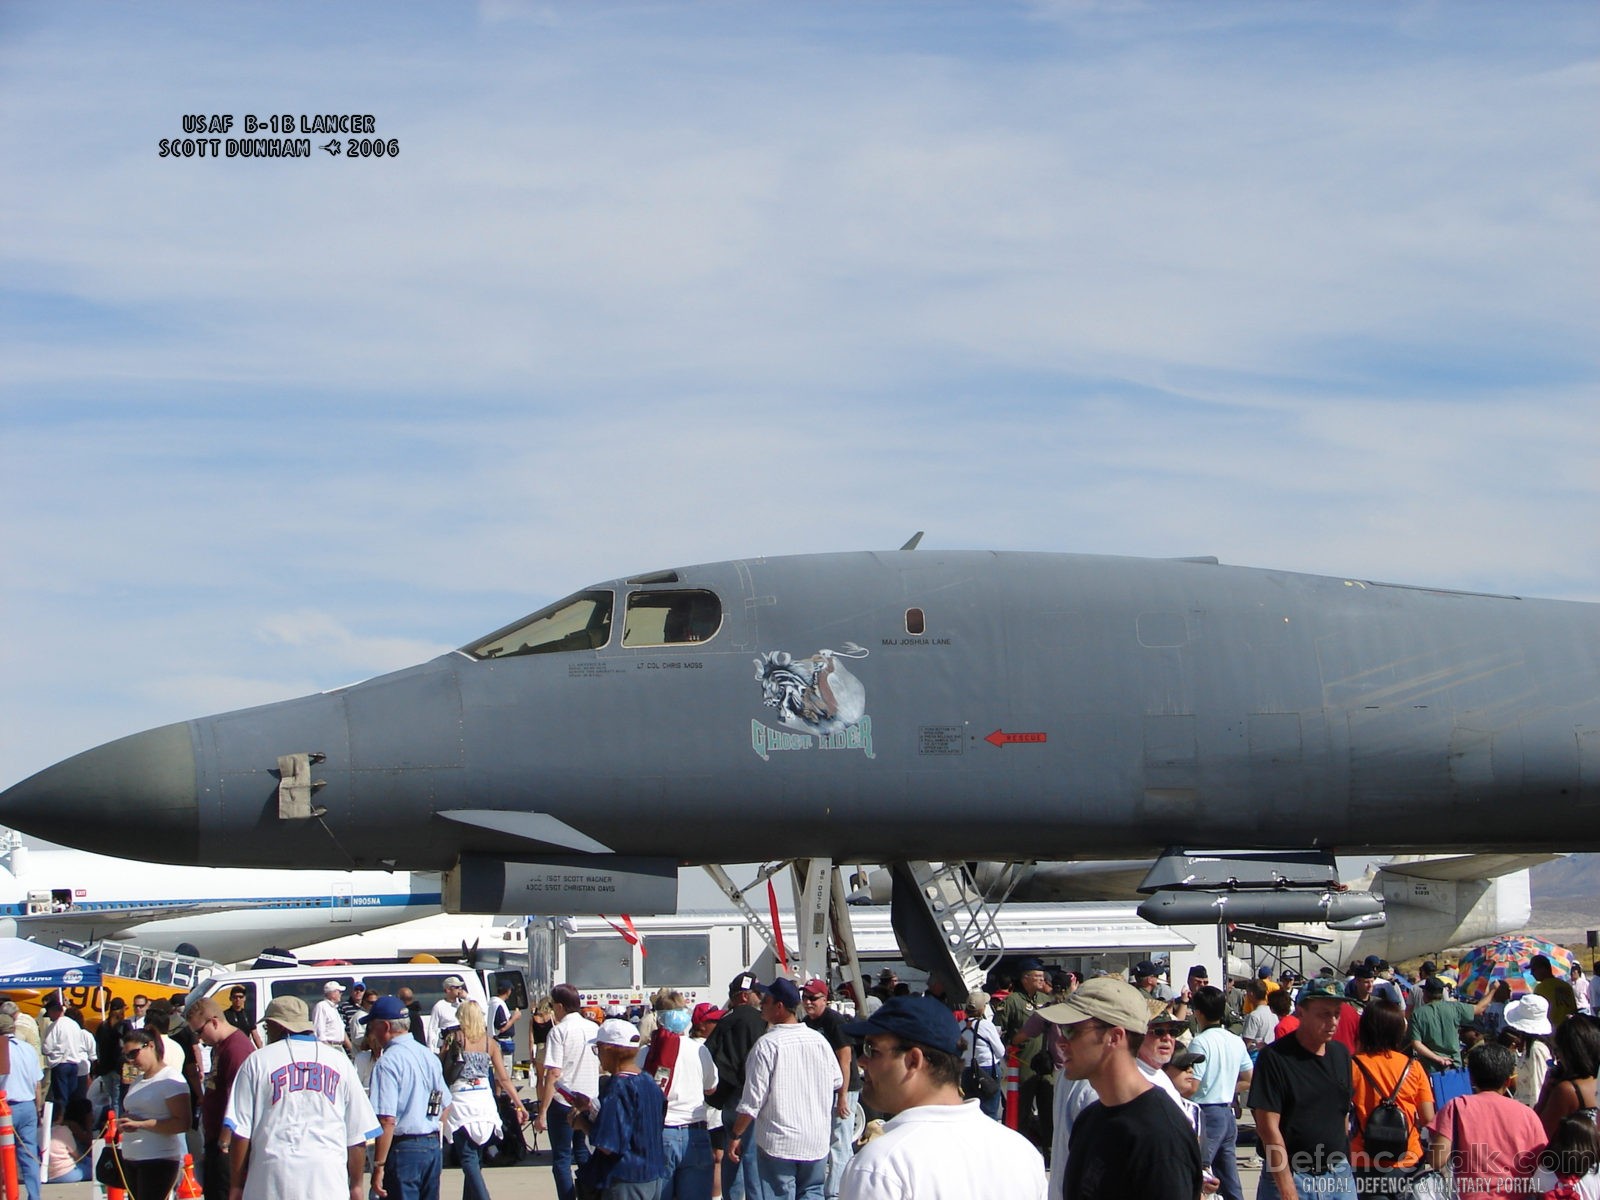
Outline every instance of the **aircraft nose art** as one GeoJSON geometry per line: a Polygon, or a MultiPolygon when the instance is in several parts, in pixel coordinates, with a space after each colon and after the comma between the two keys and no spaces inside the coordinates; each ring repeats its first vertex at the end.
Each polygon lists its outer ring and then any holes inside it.
{"type": "Polygon", "coordinates": [[[84,752],[48,768],[0,793],[0,822],[50,840],[110,855],[171,862],[194,862],[198,847],[198,815],[196,762],[189,724],[178,723],[135,734],[84,752]]]}

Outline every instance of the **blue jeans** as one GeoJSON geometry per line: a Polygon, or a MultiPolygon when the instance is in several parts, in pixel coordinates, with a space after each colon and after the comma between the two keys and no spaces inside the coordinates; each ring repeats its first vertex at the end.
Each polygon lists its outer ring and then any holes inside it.
{"type": "Polygon", "coordinates": [[[397,1138],[392,1143],[388,1152],[385,1170],[385,1186],[390,1196],[400,1200],[439,1200],[442,1163],[442,1149],[438,1138],[397,1138]]]}
{"type": "Polygon", "coordinates": [[[983,1068],[1002,1085],[996,1089],[994,1094],[988,1098],[979,1100],[980,1111],[986,1116],[997,1122],[1003,1121],[1003,1116],[1005,1100],[1005,1092],[999,1066],[983,1068]]]}
{"type": "MultiPolygon", "coordinates": [[[[1322,1174],[1309,1174],[1293,1173],[1293,1182],[1301,1200],[1357,1200],[1356,1186],[1351,1168],[1347,1162],[1322,1174]]],[[[1273,1176],[1263,1168],[1257,1193],[1256,1200],[1280,1200],[1280,1193],[1273,1176]]]]}
{"type": "Polygon", "coordinates": [[[64,1175],[48,1180],[50,1184],[92,1182],[92,1155],[87,1155],[68,1172],[64,1175]]]}
{"type": "Polygon", "coordinates": [[[452,1138],[452,1143],[458,1164],[462,1173],[462,1200],[491,1200],[483,1179],[481,1165],[482,1149],[465,1129],[457,1129],[452,1138]]]}
{"type": "Polygon", "coordinates": [[[666,1172],[661,1193],[661,1200],[711,1200],[714,1167],[709,1134],[705,1128],[666,1127],[663,1132],[666,1172]]]}
{"type": "Polygon", "coordinates": [[[1200,1109],[1203,1127],[1202,1162],[1218,1177],[1220,1184],[1218,1195],[1224,1200],[1244,1200],[1236,1157],[1237,1121],[1230,1104],[1202,1105],[1200,1109]]]}
{"type": "Polygon", "coordinates": [[[547,1128],[552,1154],[552,1168],[558,1200],[574,1200],[576,1193],[573,1177],[573,1169],[588,1162],[590,1155],[589,1145],[585,1134],[572,1128],[569,1120],[571,1108],[553,1101],[547,1111],[547,1128]]]}
{"type": "MultiPolygon", "coordinates": [[[[853,1116],[840,1118],[835,1111],[826,1171],[825,1200],[837,1200],[843,1173],[853,1154],[853,1116]]],[[[848,1093],[852,1104],[859,1100],[859,1093],[848,1093]]]]}
{"type": "Polygon", "coordinates": [[[800,1161],[780,1159],[762,1153],[757,1164],[756,1192],[752,1200],[823,1200],[827,1162],[826,1158],[813,1161],[800,1161]]]}
{"type": "Polygon", "coordinates": [[[10,1105],[15,1133],[16,1148],[20,1193],[30,1200],[40,1200],[40,1190],[38,1128],[39,1116],[37,1106],[31,1101],[11,1101],[10,1105]]]}
{"type": "Polygon", "coordinates": [[[79,1081],[79,1066],[77,1062],[59,1064],[51,1069],[51,1085],[49,1097],[56,1113],[63,1113],[67,1103],[77,1094],[79,1081]]]}
{"type": "MultiPolygon", "coordinates": [[[[740,1160],[735,1164],[725,1152],[722,1168],[722,1200],[754,1200],[758,1197],[757,1166],[761,1156],[755,1140],[755,1127],[752,1123],[739,1143],[740,1160]]],[[[731,1144],[737,1113],[739,1097],[735,1096],[723,1110],[723,1127],[731,1144]]]]}
{"type": "MultiPolygon", "coordinates": [[[[120,1076],[120,1072],[110,1072],[99,1076],[103,1083],[108,1102],[109,1108],[117,1110],[120,1118],[122,1098],[125,1088],[120,1076]]],[[[97,1118],[102,1115],[98,1109],[95,1114],[97,1118]]]]}

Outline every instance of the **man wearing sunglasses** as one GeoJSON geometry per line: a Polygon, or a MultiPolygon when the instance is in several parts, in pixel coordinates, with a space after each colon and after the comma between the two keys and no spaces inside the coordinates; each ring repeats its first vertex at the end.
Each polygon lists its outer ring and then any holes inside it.
{"type": "Polygon", "coordinates": [[[247,1036],[253,1047],[259,1049],[265,1044],[256,1026],[254,1016],[248,1009],[249,991],[243,986],[236,986],[229,992],[229,1005],[223,1011],[224,1018],[229,1025],[247,1036]]]}
{"type": "Polygon", "coordinates": [[[1087,982],[1062,1003],[1046,1008],[1038,1015],[1062,1028],[1065,1079],[1088,1082],[1098,1098],[1074,1119],[1067,1147],[1062,1194],[1084,1200],[1196,1200],[1203,1190],[1199,1139],[1172,1099],[1141,1072],[1136,1055],[1149,1027],[1149,1008],[1143,991],[1121,980],[1105,976],[1087,982]]]}
{"type": "Polygon", "coordinates": [[[215,999],[207,997],[193,1002],[184,1013],[188,1028],[211,1049],[210,1069],[204,1079],[201,1106],[203,1142],[203,1186],[206,1200],[227,1200],[231,1177],[229,1158],[232,1133],[223,1124],[234,1081],[241,1067],[255,1049],[252,1039],[228,1021],[224,1011],[215,999]]]}
{"type": "Polygon", "coordinates": [[[1026,1138],[984,1115],[977,1100],[962,1100],[959,1083],[963,1061],[959,1049],[960,1028],[953,1013],[933,997],[892,997],[868,1018],[844,1026],[845,1035],[862,1039],[860,1055],[864,1104],[893,1115],[881,1136],[867,1143],[847,1165],[841,1181],[840,1200],[873,1200],[914,1196],[919,1200],[1043,1200],[1047,1182],[1041,1155],[1026,1138]]]}

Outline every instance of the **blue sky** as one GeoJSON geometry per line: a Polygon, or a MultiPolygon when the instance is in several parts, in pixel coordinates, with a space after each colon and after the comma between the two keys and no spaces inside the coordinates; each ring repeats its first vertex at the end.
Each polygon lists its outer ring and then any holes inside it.
{"type": "Polygon", "coordinates": [[[745,554],[895,547],[922,528],[928,545],[1219,557],[1231,563],[1600,601],[1600,437],[1596,424],[1600,257],[1595,130],[1600,111],[1600,8],[1587,4],[845,4],[114,5],[21,2],[0,13],[0,776],[6,785],[76,750],[156,724],[343,684],[456,646],[593,580],[745,554]],[[160,159],[186,114],[370,113],[401,155],[380,160],[160,159]]]}

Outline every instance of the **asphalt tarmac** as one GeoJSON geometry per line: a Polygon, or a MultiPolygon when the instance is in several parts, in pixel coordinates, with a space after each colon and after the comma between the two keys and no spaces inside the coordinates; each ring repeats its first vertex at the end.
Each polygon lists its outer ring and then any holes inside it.
{"type": "MultiPolygon", "coordinates": [[[[484,1171],[485,1182],[493,1200],[555,1200],[556,1194],[547,1150],[526,1159],[518,1166],[490,1168],[484,1171]]],[[[45,1185],[43,1192],[44,1200],[100,1200],[105,1194],[95,1183],[45,1185]]],[[[459,1170],[445,1169],[441,1183],[441,1200],[462,1200],[462,1177],[459,1170]]],[[[1252,1156],[1246,1160],[1250,1165],[1241,1164],[1241,1179],[1244,1197],[1254,1197],[1259,1177],[1258,1161],[1252,1156]]]]}
{"type": "MultiPolygon", "coordinates": [[[[556,1194],[547,1152],[528,1158],[519,1166],[487,1169],[484,1173],[486,1185],[494,1200],[555,1200],[556,1194]]],[[[106,1193],[95,1183],[76,1183],[72,1184],[47,1184],[42,1189],[43,1200],[100,1200],[106,1193]]],[[[443,1172],[441,1184],[441,1200],[462,1200],[462,1176],[459,1170],[448,1169],[443,1172]]]]}

